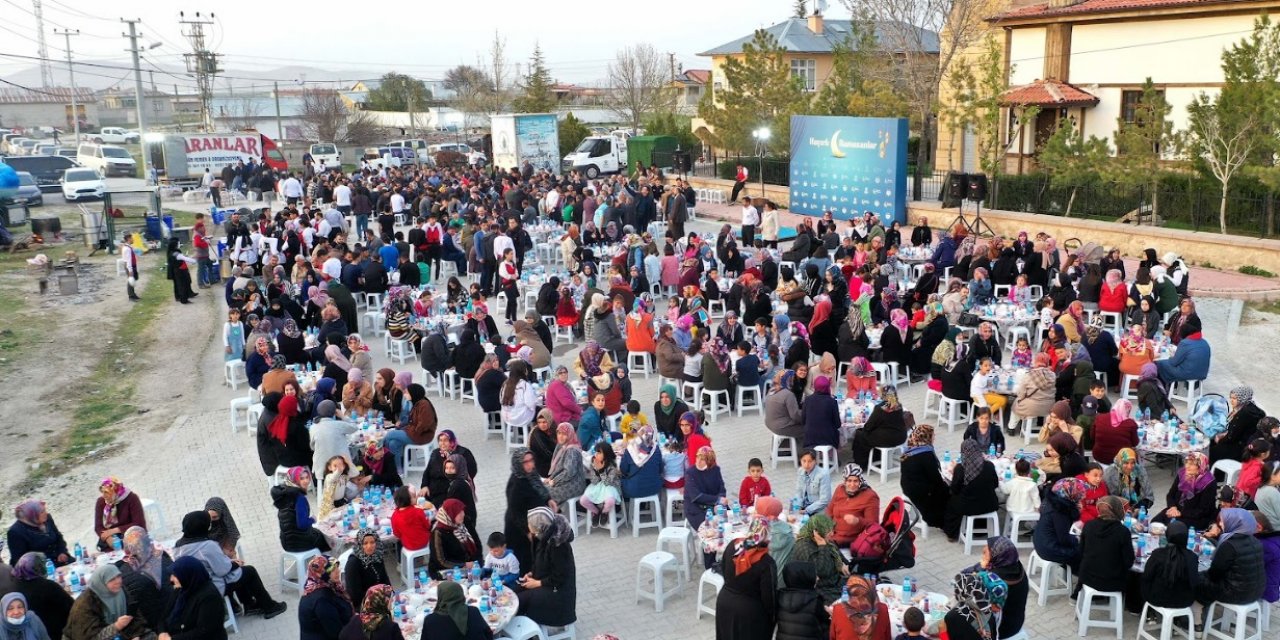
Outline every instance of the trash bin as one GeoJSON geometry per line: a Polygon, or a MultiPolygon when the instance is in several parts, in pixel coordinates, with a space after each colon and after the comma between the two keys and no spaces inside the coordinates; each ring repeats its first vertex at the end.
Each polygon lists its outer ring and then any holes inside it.
{"type": "Polygon", "coordinates": [[[164,215],[163,218],[164,229],[163,230],[164,235],[166,238],[171,236],[174,228],[174,218],[170,215],[164,215]]]}
{"type": "Polygon", "coordinates": [[[162,228],[161,230],[162,220],[158,215],[152,214],[148,214],[145,219],[144,239],[151,241],[158,241],[162,239],[162,228]]]}
{"type": "Polygon", "coordinates": [[[93,248],[101,246],[105,246],[105,242],[107,237],[106,227],[103,220],[103,216],[100,211],[82,210],[82,228],[86,247],[93,248]]]}

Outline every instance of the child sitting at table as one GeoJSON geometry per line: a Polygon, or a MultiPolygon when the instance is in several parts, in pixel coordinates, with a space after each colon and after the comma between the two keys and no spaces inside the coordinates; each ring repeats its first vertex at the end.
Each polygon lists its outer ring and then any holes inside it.
{"type": "Polygon", "coordinates": [[[1032,302],[1031,287],[1030,289],[1028,278],[1026,274],[1018,274],[1015,284],[1011,289],[1009,296],[1010,301],[1017,305],[1024,306],[1030,305],[1032,302]]]}
{"type": "Polygon", "coordinates": [[[924,638],[922,631],[925,625],[925,620],[923,612],[915,606],[910,606],[903,613],[902,625],[905,631],[897,636],[894,640],[902,640],[912,638],[924,638]]]}
{"type": "Polygon", "coordinates": [[[572,327],[576,325],[579,317],[570,288],[566,286],[561,288],[559,300],[556,309],[556,325],[559,327],[572,327]]]}
{"type": "Polygon", "coordinates": [[[1012,355],[1011,364],[1016,368],[1026,368],[1028,369],[1032,367],[1034,354],[1027,339],[1023,337],[1019,337],[1012,355]]]}
{"type": "Polygon", "coordinates": [[[622,365],[616,365],[613,372],[614,380],[614,384],[619,388],[620,394],[620,403],[630,403],[632,396],[632,384],[627,367],[622,365]]]}
{"type": "Polygon", "coordinates": [[[1038,484],[1030,477],[1031,464],[1026,460],[1019,458],[1014,463],[1015,476],[1001,483],[1000,489],[1007,496],[1006,507],[1009,513],[1039,513],[1041,503],[1038,484]]]}
{"type": "Polygon", "coordinates": [[[624,438],[630,438],[632,433],[643,426],[650,426],[647,417],[642,413],[640,403],[635,400],[628,400],[626,403],[626,411],[621,419],[619,428],[624,438]]]}
{"type": "Polygon", "coordinates": [[[520,576],[520,564],[513,552],[508,549],[505,536],[502,532],[494,531],[488,536],[487,545],[489,552],[484,556],[483,567],[491,576],[493,580],[498,581],[509,587],[514,587],[520,576]]]}
{"type": "Polygon", "coordinates": [[[616,455],[612,446],[605,442],[597,442],[588,471],[589,483],[579,502],[591,515],[594,526],[605,526],[609,521],[609,515],[621,501],[621,490],[620,475],[616,462],[616,455]]]}
{"type": "Polygon", "coordinates": [[[1001,411],[1007,402],[1006,396],[988,390],[992,387],[994,364],[990,358],[984,358],[980,361],[978,370],[974,372],[970,385],[970,394],[974,407],[988,407],[993,415],[1001,411]]]}
{"type": "Polygon", "coordinates": [[[680,442],[672,440],[662,449],[663,488],[669,490],[678,490],[683,488],[687,457],[680,442]]]}
{"type": "Polygon", "coordinates": [[[764,475],[763,462],[758,458],[753,458],[748,461],[748,475],[743,478],[739,491],[739,503],[745,507],[755,504],[756,498],[773,495],[772,489],[769,480],[764,475]]]}
{"type": "Polygon", "coordinates": [[[1040,312],[1039,331],[1041,339],[1047,337],[1049,329],[1054,325],[1057,315],[1054,308],[1054,302],[1052,297],[1045,295],[1040,302],[1040,312]]]}

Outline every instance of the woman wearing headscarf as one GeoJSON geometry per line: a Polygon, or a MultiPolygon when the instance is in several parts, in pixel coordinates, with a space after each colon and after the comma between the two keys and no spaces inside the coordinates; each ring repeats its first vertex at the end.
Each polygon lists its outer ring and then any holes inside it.
{"type": "Polygon", "coordinates": [[[1145,365],[1154,363],[1155,357],[1154,344],[1148,339],[1143,326],[1137,324],[1130,326],[1128,331],[1121,339],[1118,346],[1119,359],[1118,370],[1123,375],[1139,376],[1145,365]]]}
{"type": "MultiPolygon", "coordinates": [[[[911,350],[910,363],[911,373],[915,375],[929,375],[933,370],[932,365],[938,360],[936,352],[939,347],[947,337],[951,338],[950,342],[954,343],[956,336],[949,331],[949,326],[945,316],[939,313],[934,304],[927,304],[925,308],[925,316],[918,329],[920,333],[919,343],[911,350]]],[[[941,367],[945,360],[937,363],[941,367]]]]}
{"type": "Polygon", "coordinates": [[[856,540],[869,525],[878,523],[880,515],[880,497],[869,485],[863,474],[863,469],[856,462],[845,465],[843,484],[835,489],[826,509],[827,515],[836,523],[830,540],[839,547],[847,547],[856,540]]]}
{"type": "Polygon", "coordinates": [[[180,250],[178,237],[171,237],[168,242],[166,255],[167,261],[167,276],[173,283],[174,299],[183,304],[190,304],[190,299],[198,295],[191,287],[190,265],[199,264],[195,259],[187,256],[180,250]]]}
{"type": "Polygon", "coordinates": [[[673,440],[684,441],[679,424],[680,417],[689,411],[689,407],[680,397],[675,385],[669,383],[660,386],[658,399],[655,403],[653,413],[655,426],[658,432],[673,440]]]}
{"type": "MultiPolygon", "coordinates": [[[[508,480],[505,492],[507,504],[504,520],[504,533],[509,547],[519,560],[521,567],[533,567],[533,551],[529,542],[529,525],[527,514],[530,509],[545,506],[555,507],[557,503],[551,500],[549,491],[537,474],[533,454],[526,448],[520,447],[513,450],[511,458],[511,473],[508,480]]],[[[571,505],[565,505],[566,510],[571,505]]]]}
{"type": "Polygon", "coordinates": [[[1142,365],[1137,386],[1137,402],[1139,410],[1145,412],[1149,411],[1154,416],[1163,415],[1167,412],[1174,413],[1173,403],[1169,400],[1165,386],[1159,377],[1157,366],[1152,361],[1142,365]]]}
{"type": "Polygon", "coordinates": [[[1057,324],[1062,326],[1064,339],[1069,343],[1079,343],[1085,334],[1086,326],[1084,319],[1084,305],[1079,299],[1070,303],[1065,310],[1057,319],[1057,324]]]}
{"type": "Polygon", "coordinates": [[[953,471],[950,485],[951,495],[947,505],[943,528],[950,541],[955,542],[958,538],[964,516],[987,514],[996,511],[999,507],[996,491],[998,484],[998,478],[993,464],[984,457],[985,450],[975,439],[967,439],[962,442],[959,463],[953,471]]]}
{"type": "Polygon", "coordinates": [[[367,591],[376,585],[390,585],[389,578],[385,565],[380,537],[375,529],[361,527],[356,536],[356,544],[352,549],[352,555],[347,561],[343,576],[346,591],[353,601],[362,601],[367,591]]]}
{"type": "Polygon", "coordinates": [[[1167,508],[1152,519],[1156,522],[1167,523],[1176,518],[1201,531],[1205,530],[1214,522],[1217,511],[1216,497],[1217,485],[1207,457],[1201,452],[1191,452],[1185,455],[1183,466],[1179,469],[1167,495],[1167,508]]]}
{"type": "Polygon", "coordinates": [[[676,337],[673,325],[669,323],[664,323],[660,326],[655,348],[658,372],[661,377],[676,380],[682,379],[685,362],[685,350],[687,346],[681,347],[676,337]]]}
{"type": "Polygon", "coordinates": [[[15,507],[15,521],[8,529],[6,543],[12,561],[31,551],[42,553],[57,566],[63,566],[70,563],[74,560],[69,553],[65,539],[57,527],[44,502],[36,499],[26,499],[15,507]]]}
{"type": "Polygon", "coordinates": [[[447,463],[453,455],[461,455],[467,464],[467,472],[473,480],[478,471],[474,454],[467,448],[459,444],[453,430],[440,430],[436,436],[437,446],[436,450],[430,454],[421,484],[422,488],[427,491],[429,501],[436,505],[443,504],[453,480],[447,473],[447,463]]]}
{"type": "Polygon", "coordinates": [[[908,433],[915,421],[902,407],[898,399],[896,387],[886,385],[880,393],[882,400],[873,410],[863,426],[855,432],[852,438],[851,446],[854,462],[864,468],[868,468],[872,449],[901,446],[907,439],[908,433]]]}
{"type": "Polygon", "coordinates": [[[348,372],[348,381],[342,391],[342,406],[348,415],[365,416],[373,408],[373,387],[365,378],[362,370],[353,366],[348,372]]]}
{"type": "Polygon", "coordinates": [[[576,567],[571,543],[574,537],[574,532],[565,518],[546,506],[531,508],[525,515],[525,525],[533,541],[531,562],[520,566],[530,568],[518,581],[519,608],[517,614],[526,616],[541,625],[563,626],[576,622],[576,567]]]}
{"type": "MultiPolygon", "coordinates": [[[[382,368],[377,371],[373,380],[372,403],[371,409],[380,412],[388,423],[393,424],[398,423],[400,412],[403,406],[406,394],[396,383],[396,374],[392,369],[382,368]]],[[[411,382],[412,374],[406,371],[407,379],[411,382]]]]}
{"type": "Polygon", "coordinates": [[[890,640],[892,624],[887,606],[878,600],[875,584],[868,577],[861,575],[851,575],[843,583],[843,588],[848,591],[849,598],[833,604],[830,614],[830,640],[890,640]]]}
{"type": "Polygon", "coordinates": [[[315,521],[311,514],[307,493],[313,480],[311,474],[306,467],[296,466],[290,468],[277,486],[272,487],[270,493],[273,505],[277,510],[281,547],[287,551],[297,552],[315,549],[325,552],[330,551],[330,546],[322,533],[314,527],[315,521]]]}
{"type": "Polygon", "coordinates": [[[484,358],[474,378],[474,385],[476,396],[476,401],[483,412],[492,413],[501,411],[501,390],[507,379],[498,355],[494,353],[488,353],[484,358]]]}
{"type": "Polygon", "coordinates": [[[716,601],[716,638],[726,640],[772,640],[775,626],[775,594],[778,568],[768,552],[770,527],[763,518],[751,517],[744,537],[732,540],[724,549],[719,572],[725,579],[716,601]]]}
{"type": "Polygon", "coordinates": [[[109,476],[101,481],[98,488],[100,494],[95,504],[94,530],[98,537],[98,550],[103,551],[111,551],[113,537],[120,536],[128,529],[135,526],[146,529],[146,522],[140,498],[126,487],[117,477],[109,476]]]}
{"type": "Polygon", "coordinates": [[[209,538],[212,524],[208,511],[200,510],[187,513],[182,520],[182,537],[175,542],[173,556],[175,560],[187,556],[193,556],[201,561],[220,592],[238,599],[247,610],[258,609],[264,612],[264,618],[269,619],[279,615],[287,609],[286,603],[273,601],[263,586],[257,571],[253,566],[232,561],[219,544],[209,538]]]}
{"type": "Polygon", "coordinates": [[[887,325],[882,332],[880,342],[882,355],[886,363],[890,362],[898,363],[899,367],[908,367],[911,362],[911,333],[907,313],[899,308],[895,308],[888,312],[887,325]]]}
{"type": "Polygon", "coordinates": [[[939,527],[943,525],[947,504],[950,498],[950,488],[941,475],[939,459],[933,447],[934,426],[929,424],[917,424],[911,429],[906,441],[906,448],[901,459],[903,470],[900,483],[903,494],[913,503],[929,526],[939,527]]]}
{"type": "Polygon", "coordinates": [[[657,445],[654,427],[642,425],[632,433],[619,465],[619,469],[623,498],[627,500],[657,495],[662,490],[662,457],[657,445]]]}
{"type": "Polygon", "coordinates": [[[548,476],[543,480],[551,500],[558,504],[566,504],[582,495],[587,485],[586,469],[582,462],[582,449],[574,428],[567,423],[561,423],[556,429],[557,444],[551,461],[548,476]]]}
{"type": "Polygon", "coordinates": [[[877,373],[866,357],[860,356],[854,356],[850,362],[846,375],[846,393],[852,397],[865,392],[873,396],[878,396],[877,373]]]}
{"type": "Polygon", "coordinates": [[[1127,320],[1131,325],[1136,326],[1143,330],[1144,336],[1148,338],[1154,338],[1160,334],[1162,317],[1157,308],[1157,303],[1151,295],[1143,295],[1128,310],[1127,320]]]}
{"type": "Polygon", "coordinates": [[[814,393],[804,400],[801,409],[805,426],[803,446],[807,449],[824,445],[839,448],[839,433],[841,422],[839,404],[831,394],[831,380],[825,376],[817,376],[814,381],[814,393]]]}
{"type": "Polygon", "coordinates": [[[807,364],[811,359],[810,338],[807,327],[803,324],[798,322],[792,322],[789,332],[792,339],[789,347],[786,352],[784,363],[788,369],[799,363],[807,364]]]}
{"type": "Polygon", "coordinates": [[[279,354],[285,357],[287,364],[304,364],[310,362],[310,357],[306,351],[304,335],[293,319],[289,318],[284,321],[281,331],[276,337],[279,354]]]}
{"type": "Polygon", "coordinates": [[[358,614],[353,615],[338,635],[338,640],[403,640],[402,632],[393,615],[391,609],[396,594],[389,584],[380,584],[370,588],[362,600],[356,600],[363,603],[358,614]]]}
{"type": "Polygon", "coordinates": [[[131,613],[120,570],[115,565],[107,564],[95,570],[89,581],[88,589],[79,596],[71,610],[64,633],[65,640],[96,640],[115,637],[130,638],[147,637],[153,635],[152,622],[131,613]]]}
{"type": "Polygon", "coordinates": [[[1007,598],[1000,610],[998,633],[996,637],[1003,638],[1012,638],[1022,630],[1026,616],[1025,610],[1029,591],[1028,577],[1020,560],[1018,549],[1007,536],[992,536],[987,539],[982,558],[979,563],[962,571],[966,573],[990,572],[1003,581],[1007,587],[1007,598]]]}
{"type": "Polygon", "coordinates": [[[815,301],[812,318],[808,324],[808,331],[812,352],[818,354],[825,354],[829,353],[834,355],[838,353],[837,339],[837,328],[832,317],[832,303],[830,298],[826,296],[819,296],[815,301]]]}
{"type": "Polygon", "coordinates": [[[452,351],[452,364],[460,379],[474,379],[486,356],[484,346],[478,341],[476,331],[469,329],[463,329],[458,345],[452,351]]]}
{"type": "Polygon", "coordinates": [[[1266,575],[1263,563],[1263,552],[1261,544],[1255,536],[1257,529],[1257,521],[1249,511],[1237,508],[1227,508],[1221,510],[1216,519],[1219,533],[1211,565],[1196,588],[1196,600],[1206,607],[1213,602],[1238,605],[1254,604],[1261,597],[1266,587],[1266,575]]]}
{"type": "Polygon", "coordinates": [[[173,561],[161,546],[155,543],[145,529],[138,527],[131,527],[124,533],[122,545],[125,557],[115,564],[123,574],[123,585],[130,603],[136,606],[143,618],[149,621],[163,622],[165,606],[171,595],[172,590],[170,580],[173,561]]]}
{"type": "Polygon", "coordinates": [[[989,571],[956,574],[953,582],[954,590],[953,607],[944,617],[943,626],[948,637],[952,640],[985,640],[1000,637],[997,616],[1007,601],[1008,587],[998,575],[989,571]]]}
{"type": "Polygon", "coordinates": [[[298,613],[301,640],[339,640],[341,631],[354,615],[351,601],[342,584],[338,561],[322,553],[309,559],[306,565],[307,578],[304,585],[298,613]]]}
{"type": "Polygon", "coordinates": [[[9,593],[0,598],[0,613],[3,617],[0,621],[0,635],[9,640],[50,640],[49,632],[40,616],[29,608],[27,599],[22,593],[9,593]]]}
{"type": "MultiPolygon", "coordinates": [[[[1176,304],[1179,312],[1172,315],[1164,328],[1164,333],[1175,346],[1183,340],[1185,326],[1194,324],[1198,318],[1195,301],[1189,297],[1181,297],[1176,304]]],[[[1158,306],[1165,307],[1165,297],[1158,297],[1158,306]]],[[[1164,270],[1161,266],[1158,278],[1164,274],[1164,270]]]]}
{"type": "Polygon", "coordinates": [[[236,548],[241,536],[239,529],[225,501],[219,497],[211,497],[206,501],[205,508],[211,520],[211,525],[207,537],[220,545],[229,558],[236,558],[236,548]]]}
{"type": "Polygon", "coordinates": [[[1105,271],[1105,278],[1102,284],[1097,306],[1101,312],[1107,312],[1121,314],[1125,313],[1129,297],[1129,288],[1125,283],[1123,274],[1118,268],[1105,271]]]}
{"type": "Polygon", "coordinates": [[[335,383],[335,388],[341,393],[345,390],[352,365],[344,355],[340,346],[336,344],[330,344],[324,348],[324,366],[321,377],[333,379],[335,383]]]}
{"type": "Polygon", "coordinates": [[[445,501],[436,512],[432,530],[432,550],[429,561],[429,569],[433,575],[440,575],[453,569],[480,559],[479,545],[465,523],[465,505],[459,500],[451,498],[445,501]]]}
{"type": "Polygon", "coordinates": [[[824,513],[819,513],[810,517],[797,534],[795,546],[792,552],[790,561],[810,562],[814,565],[817,575],[817,589],[826,605],[831,605],[840,599],[843,581],[849,570],[837,546],[832,540],[835,525],[832,519],[824,513]]]}
{"type": "Polygon", "coordinates": [[[1194,603],[1196,588],[1201,579],[1199,571],[1197,554],[1187,546],[1189,537],[1187,525],[1181,521],[1173,521],[1168,524],[1164,536],[1168,543],[1152,551],[1146,561],[1141,578],[1141,594],[1144,601],[1153,606],[1174,609],[1189,607],[1194,603]]]}
{"type": "Polygon", "coordinates": [[[1095,418],[1092,432],[1093,440],[1092,455],[1095,460],[1104,460],[1115,459],[1120,450],[1127,448],[1136,448],[1139,443],[1137,432],[1137,424],[1130,416],[1133,410],[1133,405],[1128,399],[1120,398],[1115,402],[1110,412],[1098,414],[1095,418]]]}
{"type": "Polygon", "coordinates": [[[264,395],[263,401],[264,411],[259,420],[256,440],[259,459],[264,475],[271,476],[275,474],[277,467],[309,466],[312,462],[312,452],[309,434],[306,427],[306,418],[300,414],[298,396],[273,394],[264,395]]]}
{"type": "Polygon", "coordinates": [[[467,605],[465,595],[461,586],[457,583],[450,581],[442,581],[437,588],[437,600],[434,610],[423,619],[421,637],[433,640],[491,640],[493,635],[484,616],[476,607],[467,605]]]}
{"type": "Polygon", "coordinates": [[[765,426],[776,436],[793,438],[798,442],[804,438],[804,417],[796,396],[792,391],[792,384],[795,378],[795,372],[789,369],[780,369],[775,373],[772,386],[764,402],[765,426]]]}
{"type": "Polygon", "coordinates": [[[1230,410],[1228,415],[1226,431],[1215,436],[1209,450],[1210,463],[1220,460],[1242,460],[1245,447],[1255,436],[1258,430],[1258,423],[1267,414],[1253,402],[1253,390],[1250,386],[1242,385],[1232,389],[1228,395],[1230,410]]]}
{"type": "Polygon", "coordinates": [[[1105,496],[1097,501],[1098,517],[1090,520],[1085,524],[1080,535],[1080,549],[1082,558],[1078,575],[1080,584],[1101,592],[1115,592],[1124,591],[1135,557],[1130,531],[1121,521],[1125,513],[1126,502],[1117,496],[1105,496]]]}
{"type": "Polygon", "coordinates": [[[449,487],[446,493],[446,500],[453,499],[462,503],[464,507],[464,523],[474,541],[479,539],[476,529],[477,516],[477,495],[473,479],[469,469],[466,457],[458,453],[454,453],[449,456],[444,465],[446,475],[449,480],[449,487]]]}
{"type": "Polygon", "coordinates": [[[223,640],[228,637],[223,622],[225,614],[222,598],[204,566],[196,558],[184,557],[173,564],[173,587],[177,592],[163,621],[167,637],[173,640],[223,640]]]}
{"type": "Polygon", "coordinates": [[[539,476],[545,478],[549,475],[552,461],[557,444],[557,440],[555,428],[557,424],[552,413],[549,409],[542,409],[536,416],[533,427],[530,431],[527,445],[535,457],[535,467],[539,476]]]}
{"type": "Polygon", "coordinates": [[[1039,556],[1046,561],[1068,566],[1078,573],[1081,559],[1080,542],[1071,532],[1071,528],[1080,516],[1080,504],[1088,487],[1084,481],[1074,477],[1068,477],[1057,481],[1045,495],[1041,508],[1041,516],[1036,525],[1033,537],[1034,549],[1039,556]]]}
{"type": "Polygon", "coordinates": [[[25,597],[31,613],[39,616],[52,639],[57,640],[62,638],[74,600],[62,586],[46,574],[45,555],[38,552],[26,552],[13,562],[14,590],[25,597]]]}
{"type": "Polygon", "coordinates": [[[1058,431],[1049,437],[1044,455],[1037,463],[1037,467],[1047,475],[1048,481],[1052,482],[1063,477],[1074,477],[1085,472],[1086,468],[1086,463],[1080,451],[1080,443],[1070,432],[1058,431]]]}
{"type": "Polygon", "coordinates": [[[1110,495],[1120,497],[1136,508],[1143,507],[1150,509],[1154,504],[1154,492],[1144,466],[1133,448],[1123,448],[1116,453],[1113,464],[1104,470],[1103,479],[1110,495]]]}
{"type": "MultiPolygon", "coordinates": [[[[685,518],[695,532],[707,518],[705,512],[724,502],[727,492],[721,469],[718,465],[715,451],[708,444],[699,446],[686,468],[683,489],[685,518]]],[[[704,565],[709,569],[714,558],[704,553],[704,565]]]]}

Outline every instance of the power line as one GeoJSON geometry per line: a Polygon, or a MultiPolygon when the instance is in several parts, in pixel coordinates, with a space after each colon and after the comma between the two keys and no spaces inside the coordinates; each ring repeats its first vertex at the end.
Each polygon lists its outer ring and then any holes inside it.
{"type": "Polygon", "coordinates": [[[61,11],[75,16],[78,18],[84,18],[109,22],[116,22],[112,19],[93,15],[76,8],[68,6],[57,0],[46,0],[57,7],[61,11]]]}

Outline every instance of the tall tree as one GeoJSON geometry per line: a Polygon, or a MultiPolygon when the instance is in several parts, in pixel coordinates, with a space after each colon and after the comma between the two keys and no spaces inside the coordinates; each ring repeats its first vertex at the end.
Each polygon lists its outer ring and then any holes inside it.
{"type": "Polygon", "coordinates": [[[802,19],[807,17],[808,13],[808,0],[794,0],[793,5],[793,17],[800,18],[802,19]]]}
{"type": "MultiPolygon", "coordinates": [[[[920,124],[921,136],[916,159],[917,166],[927,166],[935,143],[935,134],[932,119],[936,111],[940,85],[958,55],[980,40],[987,31],[988,0],[841,0],[854,16],[864,15],[877,22],[880,47],[893,55],[896,73],[920,124]]],[[[923,172],[916,171],[913,188],[918,195],[923,187],[923,172]]]]}
{"type": "Polygon", "coordinates": [[[552,90],[554,81],[549,70],[546,66],[542,52],[539,44],[535,44],[535,49],[530,60],[529,71],[521,83],[521,95],[512,101],[512,107],[516,112],[525,113],[541,113],[554,111],[557,103],[552,90]]]}
{"type": "Polygon", "coordinates": [[[1064,216],[1070,217],[1079,185],[1096,179],[1102,169],[1110,161],[1110,150],[1106,139],[1093,136],[1085,139],[1082,133],[1078,132],[1069,120],[1059,121],[1057,128],[1039,151],[1038,157],[1041,168],[1050,175],[1051,182],[1072,185],[1064,216]]]}
{"type": "Polygon", "coordinates": [[[750,151],[753,147],[752,131],[762,126],[770,127],[771,135],[767,146],[770,151],[789,149],[789,134],[790,116],[806,112],[810,100],[800,80],[792,74],[785,50],[772,35],[763,30],[756,30],[751,42],[743,45],[742,55],[728,57],[722,67],[724,79],[722,88],[704,93],[697,113],[714,129],[715,146],[734,151],[750,151]]]}
{"type": "Polygon", "coordinates": [[[581,143],[583,139],[591,135],[590,129],[577,118],[571,111],[558,124],[558,143],[561,154],[566,153],[574,149],[581,143]]]}
{"type": "Polygon", "coordinates": [[[1280,129],[1280,67],[1280,24],[1274,24],[1265,13],[1255,23],[1253,34],[1222,54],[1225,84],[1222,91],[1234,103],[1252,104],[1249,108],[1258,120],[1253,158],[1244,168],[1245,174],[1257,179],[1269,188],[1266,204],[1266,234],[1270,236],[1276,233],[1274,192],[1280,191],[1280,170],[1275,160],[1280,150],[1280,140],[1276,136],[1280,129]]]}
{"type": "MultiPolygon", "coordinates": [[[[1001,95],[1007,87],[1002,59],[1002,50],[994,37],[988,37],[981,55],[957,61],[947,79],[950,90],[951,101],[939,107],[939,115],[958,130],[973,130],[978,143],[976,154],[981,170],[993,178],[1000,173],[1006,145],[1001,134],[1001,95]]],[[[1023,122],[1034,119],[1038,112],[1036,107],[1012,110],[1013,116],[1023,122]]]]}
{"type": "Polygon", "coordinates": [[[469,128],[470,114],[488,113],[494,101],[494,81],[484,69],[468,65],[459,65],[447,71],[443,82],[445,88],[454,92],[453,105],[464,114],[464,128],[469,128]]]}
{"type": "Polygon", "coordinates": [[[507,60],[505,54],[505,39],[495,30],[489,53],[489,69],[493,84],[493,88],[485,110],[489,113],[501,113],[506,111],[510,96],[510,83],[507,73],[507,60]]]}
{"type": "Polygon", "coordinates": [[[1115,137],[1116,157],[1110,164],[1110,177],[1120,184],[1132,187],[1145,187],[1149,192],[1153,219],[1159,213],[1159,181],[1162,158],[1167,154],[1172,155],[1178,142],[1169,117],[1172,110],[1162,91],[1156,89],[1150,77],[1142,85],[1142,93],[1134,108],[1133,121],[1127,122],[1123,113],[1118,119],[1115,137]]]}
{"type": "Polygon", "coordinates": [[[619,50],[608,68],[609,91],[605,96],[605,105],[635,130],[639,128],[644,118],[670,107],[674,96],[671,86],[670,67],[660,54],[649,44],[638,44],[619,50]]]}
{"type": "Polygon", "coordinates": [[[379,111],[408,111],[411,99],[415,110],[424,110],[431,98],[431,94],[422,80],[392,71],[383,75],[377,88],[370,91],[366,102],[368,110],[379,111]]]}
{"type": "Polygon", "coordinates": [[[818,115],[876,117],[894,117],[911,115],[911,110],[902,95],[890,81],[893,73],[887,58],[879,49],[869,20],[853,18],[850,33],[842,40],[832,45],[832,70],[814,98],[811,111],[818,115]]]}

